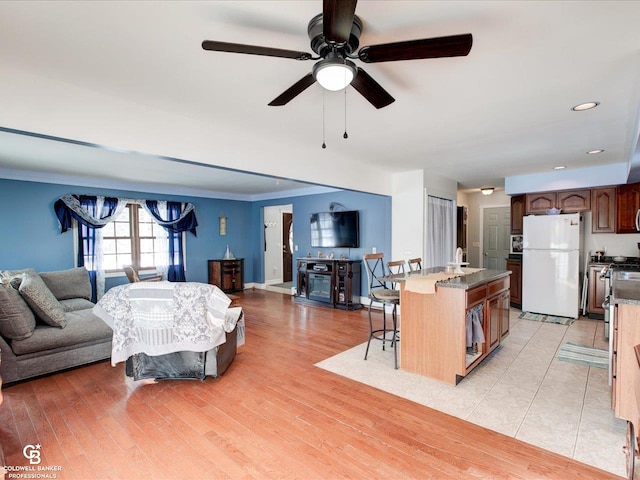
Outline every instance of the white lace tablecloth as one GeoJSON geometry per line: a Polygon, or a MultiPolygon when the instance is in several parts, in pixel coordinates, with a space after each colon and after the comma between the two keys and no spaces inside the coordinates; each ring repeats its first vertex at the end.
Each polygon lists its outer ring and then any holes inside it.
{"type": "Polygon", "coordinates": [[[113,329],[113,334],[111,364],[115,365],[138,353],[154,356],[183,351],[206,352],[225,342],[225,333],[233,331],[242,314],[241,307],[229,308],[231,301],[217,286],[196,282],[163,282],[139,282],[119,286],[109,289],[92,311],[113,329]]]}

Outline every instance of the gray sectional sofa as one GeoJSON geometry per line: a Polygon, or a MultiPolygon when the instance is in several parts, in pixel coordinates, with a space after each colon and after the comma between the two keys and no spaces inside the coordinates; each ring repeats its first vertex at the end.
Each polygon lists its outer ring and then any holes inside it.
{"type": "Polygon", "coordinates": [[[60,271],[37,273],[32,269],[16,271],[0,270],[0,376],[5,384],[109,358],[111,354],[112,329],[92,313],[91,290],[88,273],[84,267],[60,271]]]}

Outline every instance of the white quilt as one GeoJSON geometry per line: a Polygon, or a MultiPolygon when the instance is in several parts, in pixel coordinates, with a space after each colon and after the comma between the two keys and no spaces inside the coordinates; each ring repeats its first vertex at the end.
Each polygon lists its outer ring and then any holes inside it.
{"type": "Polygon", "coordinates": [[[106,292],[92,311],[113,329],[111,364],[115,365],[138,353],[154,356],[181,351],[206,352],[225,342],[225,333],[233,330],[241,317],[241,307],[229,308],[231,301],[217,286],[202,283],[190,282],[163,282],[138,282],[115,287],[106,292]]]}

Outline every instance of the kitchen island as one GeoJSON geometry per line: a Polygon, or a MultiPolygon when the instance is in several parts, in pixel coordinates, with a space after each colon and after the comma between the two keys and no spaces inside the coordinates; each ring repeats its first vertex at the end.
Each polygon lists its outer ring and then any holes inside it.
{"type": "Polygon", "coordinates": [[[445,279],[453,274],[444,272],[445,268],[439,267],[393,276],[401,289],[400,343],[400,369],[433,378],[455,385],[483,360],[509,334],[510,270],[461,269],[466,274],[453,278],[445,279]],[[478,342],[478,331],[474,332],[472,343],[467,341],[468,318],[474,316],[480,320],[483,340],[478,342]]]}
{"type": "Polygon", "coordinates": [[[611,394],[611,406],[616,417],[627,420],[627,471],[633,471],[635,458],[638,448],[638,431],[640,427],[640,349],[636,346],[640,345],[640,271],[616,270],[612,273],[612,289],[610,302],[612,306],[611,327],[609,342],[611,394]]]}

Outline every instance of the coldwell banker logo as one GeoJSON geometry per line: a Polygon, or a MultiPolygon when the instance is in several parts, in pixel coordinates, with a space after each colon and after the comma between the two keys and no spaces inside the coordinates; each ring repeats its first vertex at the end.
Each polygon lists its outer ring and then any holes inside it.
{"type": "Polygon", "coordinates": [[[35,445],[26,445],[23,449],[23,453],[24,457],[28,459],[30,464],[35,465],[40,464],[41,460],[41,456],[40,451],[41,447],[40,443],[35,445]]]}
{"type": "Polygon", "coordinates": [[[0,480],[6,479],[58,479],[58,472],[62,472],[62,466],[41,465],[41,459],[42,446],[38,443],[34,445],[25,445],[22,451],[24,457],[29,461],[29,465],[10,465],[0,466],[0,480]]]}

